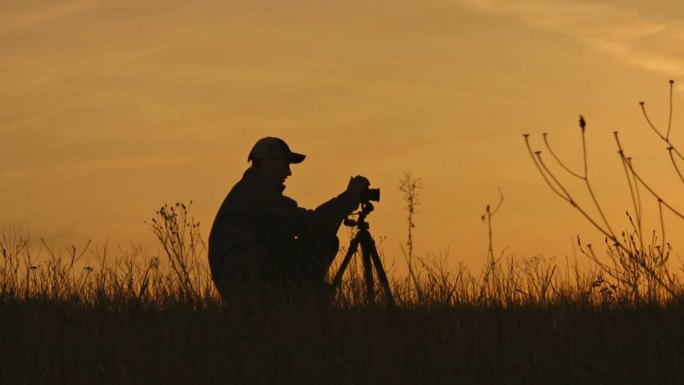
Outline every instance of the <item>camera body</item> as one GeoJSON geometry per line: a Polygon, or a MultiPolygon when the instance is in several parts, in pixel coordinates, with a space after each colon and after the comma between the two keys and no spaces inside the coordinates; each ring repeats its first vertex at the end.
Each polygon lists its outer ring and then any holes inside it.
{"type": "Polygon", "coordinates": [[[378,188],[366,188],[362,193],[360,198],[360,202],[365,203],[367,203],[371,201],[379,202],[380,198],[380,189],[378,188]]]}

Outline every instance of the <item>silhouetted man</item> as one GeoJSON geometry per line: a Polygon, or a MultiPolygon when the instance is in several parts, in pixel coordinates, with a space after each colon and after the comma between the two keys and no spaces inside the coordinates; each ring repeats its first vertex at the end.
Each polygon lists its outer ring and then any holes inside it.
{"type": "Polygon", "coordinates": [[[357,207],[362,193],[369,185],[368,180],[361,176],[352,177],[345,191],[313,210],[301,209],[295,201],[283,195],[285,179],[291,175],[290,164],[303,162],[305,155],[292,152],[286,143],[279,138],[267,137],[257,141],[248,156],[251,165],[226,197],[217,214],[209,238],[209,259],[212,277],[222,297],[227,300],[257,299],[261,296],[290,295],[309,290],[325,292],[327,285],[324,281],[328,269],[338,250],[339,243],[336,234],[343,219],[357,207]]]}

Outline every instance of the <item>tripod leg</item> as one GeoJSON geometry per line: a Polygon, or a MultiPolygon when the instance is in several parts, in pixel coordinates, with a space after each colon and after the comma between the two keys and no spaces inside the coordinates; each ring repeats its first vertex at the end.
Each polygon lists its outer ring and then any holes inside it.
{"type": "Polygon", "coordinates": [[[394,306],[395,302],[389,286],[388,278],[387,277],[378,253],[373,240],[368,233],[367,245],[362,244],[362,247],[369,252],[376,270],[376,272],[382,288],[385,292],[387,299],[390,304],[394,306]]]}
{"type": "Polygon", "coordinates": [[[375,295],[373,275],[371,255],[370,250],[367,246],[367,237],[363,237],[361,242],[363,267],[364,269],[364,275],[366,287],[366,298],[369,304],[373,304],[375,299],[375,295]]]}
{"type": "Polygon", "coordinates": [[[331,285],[334,292],[339,288],[341,281],[343,275],[352,257],[356,252],[358,248],[359,242],[358,236],[351,240],[349,248],[335,276],[331,285]]]}

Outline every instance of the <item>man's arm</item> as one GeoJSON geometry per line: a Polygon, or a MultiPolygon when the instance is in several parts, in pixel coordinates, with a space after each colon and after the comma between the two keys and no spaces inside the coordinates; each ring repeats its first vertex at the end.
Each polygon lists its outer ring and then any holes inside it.
{"type": "Polygon", "coordinates": [[[370,183],[367,178],[360,176],[356,176],[351,178],[345,191],[341,194],[327,202],[324,203],[315,210],[331,218],[334,218],[335,224],[335,228],[339,227],[343,219],[358,207],[361,195],[369,187],[370,183]]]}
{"type": "Polygon", "coordinates": [[[265,207],[268,212],[267,217],[271,219],[270,223],[276,227],[285,227],[294,229],[297,232],[324,227],[320,230],[332,231],[336,232],[343,219],[355,209],[358,205],[360,196],[363,191],[368,188],[369,183],[367,179],[363,177],[358,176],[350,179],[349,185],[345,191],[337,196],[319,206],[314,210],[310,210],[299,207],[296,202],[290,198],[280,195],[276,197],[271,197],[272,201],[266,203],[261,207],[265,207]]]}

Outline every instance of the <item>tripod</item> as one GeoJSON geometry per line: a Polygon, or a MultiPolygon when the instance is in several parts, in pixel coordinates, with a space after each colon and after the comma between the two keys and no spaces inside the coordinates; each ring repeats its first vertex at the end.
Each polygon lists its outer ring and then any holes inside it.
{"type": "Polygon", "coordinates": [[[369,225],[365,220],[367,216],[374,208],[370,202],[363,202],[361,205],[362,209],[357,220],[345,219],[344,224],[350,227],[356,226],[359,230],[351,241],[348,250],[332,283],[333,292],[339,289],[342,277],[352,257],[356,252],[360,243],[362,251],[362,259],[366,289],[366,296],[369,303],[374,303],[375,297],[375,289],[373,273],[373,267],[375,267],[376,274],[382,290],[384,290],[387,300],[391,305],[395,305],[394,299],[390,290],[388,280],[380,259],[373,239],[369,231],[369,225]]]}

